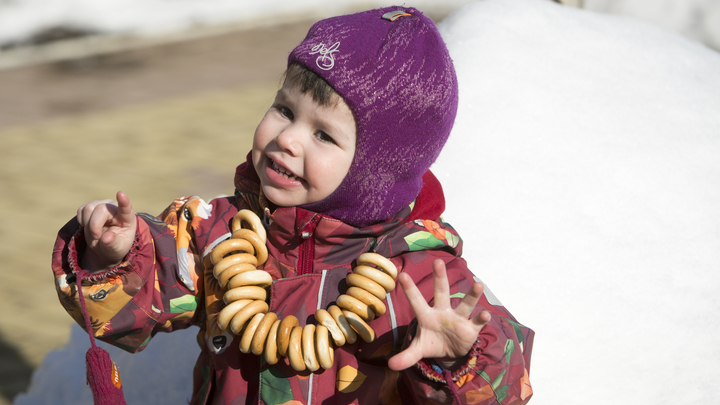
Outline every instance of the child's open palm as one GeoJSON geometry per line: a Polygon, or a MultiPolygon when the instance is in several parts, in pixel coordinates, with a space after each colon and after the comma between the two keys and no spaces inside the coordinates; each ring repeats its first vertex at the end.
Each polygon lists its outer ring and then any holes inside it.
{"type": "Polygon", "coordinates": [[[471,318],[469,318],[483,292],[483,283],[475,283],[456,308],[452,308],[450,302],[449,285],[444,262],[436,259],[433,265],[434,299],[434,306],[430,307],[408,274],[402,273],[397,277],[408,299],[409,303],[415,314],[418,323],[416,335],[408,348],[394,356],[388,362],[389,367],[394,370],[402,370],[413,365],[423,358],[439,360],[444,366],[451,368],[455,360],[462,358],[467,354],[477,340],[478,334],[485,324],[489,322],[491,317],[489,311],[482,311],[471,318]]]}
{"type": "Polygon", "coordinates": [[[77,210],[77,219],[84,232],[87,247],[83,255],[81,267],[91,272],[103,269],[121,262],[130,250],[134,241],[136,229],[136,217],[128,197],[123,192],[117,192],[117,202],[110,200],[96,200],[83,205],[77,210]]]}

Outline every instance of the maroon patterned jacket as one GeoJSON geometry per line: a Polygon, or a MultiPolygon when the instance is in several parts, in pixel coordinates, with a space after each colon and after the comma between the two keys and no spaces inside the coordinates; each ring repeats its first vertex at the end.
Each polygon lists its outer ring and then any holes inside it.
{"type": "MultiPolygon", "coordinates": [[[[135,243],[123,262],[82,282],[95,337],[131,352],[142,351],[155,334],[197,326],[200,354],[195,368],[192,404],[238,404],[253,403],[276,404],[376,404],[452,403],[455,397],[468,404],[523,404],[533,395],[528,378],[534,332],[516,321],[487,289],[473,314],[487,308],[493,319],[483,328],[463,367],[451,373],[456,397],[449,388],[441,368],[430,359],[399,373],[388,368],[386,360],[409,343],[414,332],[414,315],[400,286],[386,296],[387,312],[370,323],[378,337],[373,343],[359,342],[336,349],[333,369],[296,373],[283,358],[275,367],[265,363],[263,357],[239,352],[238,337],[219,329],[215,318],[223,306],[222,291],[211,271],[203,271],[202,258],[216,245],[229,236],[229,223],[239,208],[249,208],[265,218],[270,258],[263,267],[275,279],[269,293],[269,307],[281,318],[293,313],[302,325],[313,321],[316,308],[327,308],[346,288],[344,280],[360,254],[371,250],[390,258],[400,271],[409,273],[429,303],[433,301],[432,262],[438,257],[446,263],[454,307],[476,279],[461,257],[462,242],[455,230],[438,218],[445,206],[440,185],[429,171],[424,178],[426,184],[415,203],[387,222],[359,229],[336,220],[298,208],[270,208],[260,198],[258,180],[251,164],[240,164],[235,177],[236,195],[206,202],[194,196],[176,200],[157,218],[140,213],[135,243]],[[309,230],[310,238],[300,236],[309,230]]],[[[83,233],[74,218],[60,230],[54,250],[52,266],[61,303],[80,325],[84,325],[75,289],[75,276],[84,247],[83,233]]]]}

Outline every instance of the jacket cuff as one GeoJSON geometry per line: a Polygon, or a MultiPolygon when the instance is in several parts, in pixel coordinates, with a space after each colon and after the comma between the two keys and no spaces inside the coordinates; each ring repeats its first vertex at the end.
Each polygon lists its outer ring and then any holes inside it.
{"type": "Polygon", "coordinates": [[[137,231],[132,245],[129,252],[121,262],[116,265],[104,270],[92,273],[88,272],[81,268],[80,263],[80,259],[86,248],[86,242],[84,236],[84,228],[80,227],[71,238],[68,244],[68,265],[73,277],[83,270],[86,274],[83,276],[83,280],[91,284],[96,284],[102,282],[107,282],[111,279],[134,270],[133,260],[138,254],[140,247],[140,237],[137,231]]]}
{"type": "MultiPolygon", "coordinates": [[[[462,387],[464,383],[470,380],[472,376],[470,372],[475,371],[478,367],[478,360],[484,348],[488,345],[488,341],[481,332],[465,358],[465,362],[455,370],[450,373],[452,381],[456,383],[458,387],[462,387]]],[[[423,376],[432,381],[444,384],[448,384],[447,380],[444,374],[445,369],[433,359],[421,359],[415,366],[420,371],[423,376]]],[[[410,326],[403,346],[403,350],[407,347],[414,338],[416,333],[417,323],[415,319],[410,326]]]]}
{"type": "MultiPolygon", "coordinates": [[[[480,354],[488,342],[479,336],[465,357],[466,361],[458,368],[450,373],[452,381],[456,383],[458,387],[462,387],[468,379],[468,374],[477,368],[478,359],[480,354]]],[[[444,374],[445,369],[433,359],[422,359],[415,365],[425,377],[432,381],[449,384],[444,374]]]]}

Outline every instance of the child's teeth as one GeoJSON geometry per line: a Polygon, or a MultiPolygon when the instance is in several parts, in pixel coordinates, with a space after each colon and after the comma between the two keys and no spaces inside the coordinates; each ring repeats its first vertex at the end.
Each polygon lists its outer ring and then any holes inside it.
{"type": "Polygon", "coordinates": [[[298,178],[280,167],[273,161],[272,160],[272,165],[274,170],[288,178],[296,180],[298,178]]]}

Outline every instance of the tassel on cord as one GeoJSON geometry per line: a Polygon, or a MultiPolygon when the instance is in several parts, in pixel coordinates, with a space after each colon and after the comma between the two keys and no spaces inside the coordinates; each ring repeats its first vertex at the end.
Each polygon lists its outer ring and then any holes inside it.
{"type": "Polygon", "coordinates": [[[109,353],[96,345],[92,326],[89,315],[86,308],[84,296],[82,292],[82,277],[89,274],[84,270],[77,273],[77,290],[82,311],[85,320],[86,330],[90,338],[91,344],[91,348],[87,351],[86,356],[87,383],[91,389],[95,405],[126,405],[122,388],[120,376],[117,367],[110,357],[109,353]]]}

